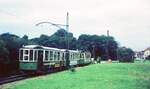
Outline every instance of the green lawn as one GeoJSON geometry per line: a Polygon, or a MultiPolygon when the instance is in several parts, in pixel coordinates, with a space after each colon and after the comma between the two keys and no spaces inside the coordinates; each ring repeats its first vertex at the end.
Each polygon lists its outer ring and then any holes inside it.
{"type": "Polygon", "coordinates": [[[44,76],[28,79],[12,83],[1,86],[0,89],[2,88],[3,89],[150,89],[150,63],[148,62],[144,63],[114,63],[98,64],[94,64],[84,67],[76,68],[76,72],[66,71],[61,72],[44,76]]]}

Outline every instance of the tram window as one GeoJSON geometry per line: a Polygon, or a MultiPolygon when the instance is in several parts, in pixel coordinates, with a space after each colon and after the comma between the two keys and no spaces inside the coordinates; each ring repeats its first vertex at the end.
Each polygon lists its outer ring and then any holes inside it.
{"type": "Polygon", "coordinates": [[[50,60],[53,60],[53,51],[50,51],[50,60]]]}
{"type": "Polygon", "coordinates": [[[83,59],[83,53],[81,53],[80,56],[81,59],[83,59]]]}
{"type": "Polygon", "coordinates": [[[75,58],[75,54],[73,52],[73,61],[75,58]]]}
{"type": "Polygon", "coordinates": [[[57,60],[57,52],[54,52],[54,60],[57,60]]]}
{"type": "Polygon", "coordinates": [[[73,61],[73,54],[72,52],[71,58],[73,61]]]}
{"type": "Polygon", "coordinates": [[[28,54],[28,50],[25,50],[25,54],[28,54]]]}
{"type": "Polygon", "coordinates": [[[47,62],[48,58],[48,51],[45,51],[45,59],[47,62]]]}
{"type": "Polygon", "coordinates": [[[81,54],[81,55],[83,59],[83,54],[81,54]]]}
{"type": "Polygon", "coordinates": [[[60,56],[60,52],[58,52],[58,56],[57,57],[59,61],[60,56]]]}
{"type": "Polygon", "coordinates": [[[65,55],[66,54],[62,53],[62,60],[64,60],[65,55]]]}
{"type": "Polygon", "coordinates": [[[28,51],[30,50],[24,50],[23,58],[24,57],[23,59],[26,61],[30,60],[29,59],[29,52],[28,51]]]}
{"type": "Polygon", "coordinates": [[[80,59],[82,57],[80,53],[80,59]]]}
{"type": "Polygon", "coordinates": [[[44,57],[43,52],[43,50],[38,50],[38,61],[41,60],[39,61],[43,61],[43,55],[44,57]]]}
{"type": "Polygon", "coordinates": [[[28,56],[24,56],[24,60],[28,60],[28,56]]]}
{"type": "Polygon", "coordinates": [[[33,50],[30,50],[30,54],[29,61],[33,61],[33,50]]]}
{"type": "Polygon", "coordinates": [[[38,56],[36,55],[38,55],[38,51],[36,49],[34,52],[34,60],[36,61],[38,56]]]}
{"type": "Polygon", "coordinates": [[[85,58],[84,54],[83,52],[82,56],[83,60],[85,58]]]}
{"type": "Polygon", "coordinates": [[[70,60],[72,60],[72,56],[73,56],[71,52],[70,56],[70,60]]]}

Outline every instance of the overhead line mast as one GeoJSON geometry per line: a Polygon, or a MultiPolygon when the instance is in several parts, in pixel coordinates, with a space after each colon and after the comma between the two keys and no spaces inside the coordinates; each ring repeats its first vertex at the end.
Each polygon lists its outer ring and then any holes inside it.
{"type": "Polygon", "coordinates": [[[109,30],[107,30],[107,39],[108,37],[107,41],[106,46],[107,44],[106,52],[107,56],[107,60],[108,60],[110,59],[109,54],[109,30]]]}

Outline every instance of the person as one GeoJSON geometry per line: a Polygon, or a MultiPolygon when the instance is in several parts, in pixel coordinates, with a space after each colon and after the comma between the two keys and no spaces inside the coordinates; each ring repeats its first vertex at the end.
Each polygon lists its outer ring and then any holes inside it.
{"type": "Polygon", "coordinates": [[[97,63],[101,63],[101,57],[98,56],[97,61],[97,63]]]}

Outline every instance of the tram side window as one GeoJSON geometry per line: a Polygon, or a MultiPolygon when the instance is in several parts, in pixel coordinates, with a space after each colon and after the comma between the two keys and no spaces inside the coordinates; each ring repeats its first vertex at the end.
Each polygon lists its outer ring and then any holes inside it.
{"type": "Polygon", "coordinates": [[[85,56],[85,54],[83,52],[82,57],[84,60],[85,58],[84,54],[85,56]]]}
{"type": "Polygon", "coordinates": [[[33,61],[33,50],[30,50],[30,54],[29,61],[33,61]]]}
{"type": "Polygon", "coordinates": [[[71,52],[70,54],[70,60],[72,60],[72,58],[73,54],[71,52]]]}
{"type": "Polygon", "coordinates": [[[59,61],[60,57],[60,52],[58,52],[57,60],[58,59],[59,61]]]}
{"type": "Polygon", "coordinates": [[[80,53],[80,55],[80,60],[82,57],[80,53]]]}
{"type": "Polygon", "coordinates": [[[80,53],[78,53],[77,57],[78,55],[78,59],[80,59],[80,53]]]}
{"type": "Polygon", "coordinates": [[[57,60],[57,52],[54,52],[54,60],[57,60]]]}
{"type": "Polygon", "coordinates": [[[83,59],[83,53],[81,53],[80,56],[81,59],[83,59]]]}
{"type": "Polygon", "coordinates": [[[50,51],[50,60],[53,60],[53,51],[50,51]]]}
{"type": "Polygon", "coordinates": [[[45,51],[45,60],[48,61],[48,51],[45,51]]]}
{"type": "Polygon", "coordinates": [[[71,61],[73,58],[73,53],[71,53],[71,61]]]}
{"type": "Polygon", "coordinates": [[[79,53],[77,53],[77,59],[79,59],[79,53]]]}
{"type": "Polygon", "coordinates": [[[62,60],[66,59],[65,58],[65,53],[62,53],[62,60]]]}
{"type": "Polygon", "coordinates": [[[83,55],[83,60],[85,58],[85,54],[83,52],[82,57],[83,55]]]}
{"type": "Polygon", "coordinates": [[[73,53],[72,57],[73,61],[75,57],[74,58],[75,54],[73,53]]]}
{"type": "Polygon", "coordinates": [[[77,58],[77,53],[75,53],[74,56],[74,60],[78,59],[77,58]]]}
{"type": "Polygon", "coordinates": [[[37,54],[38,56],[38,51],[36,49],[34,52],[34,60],[36,61],[38,57],[37,54]]]}

